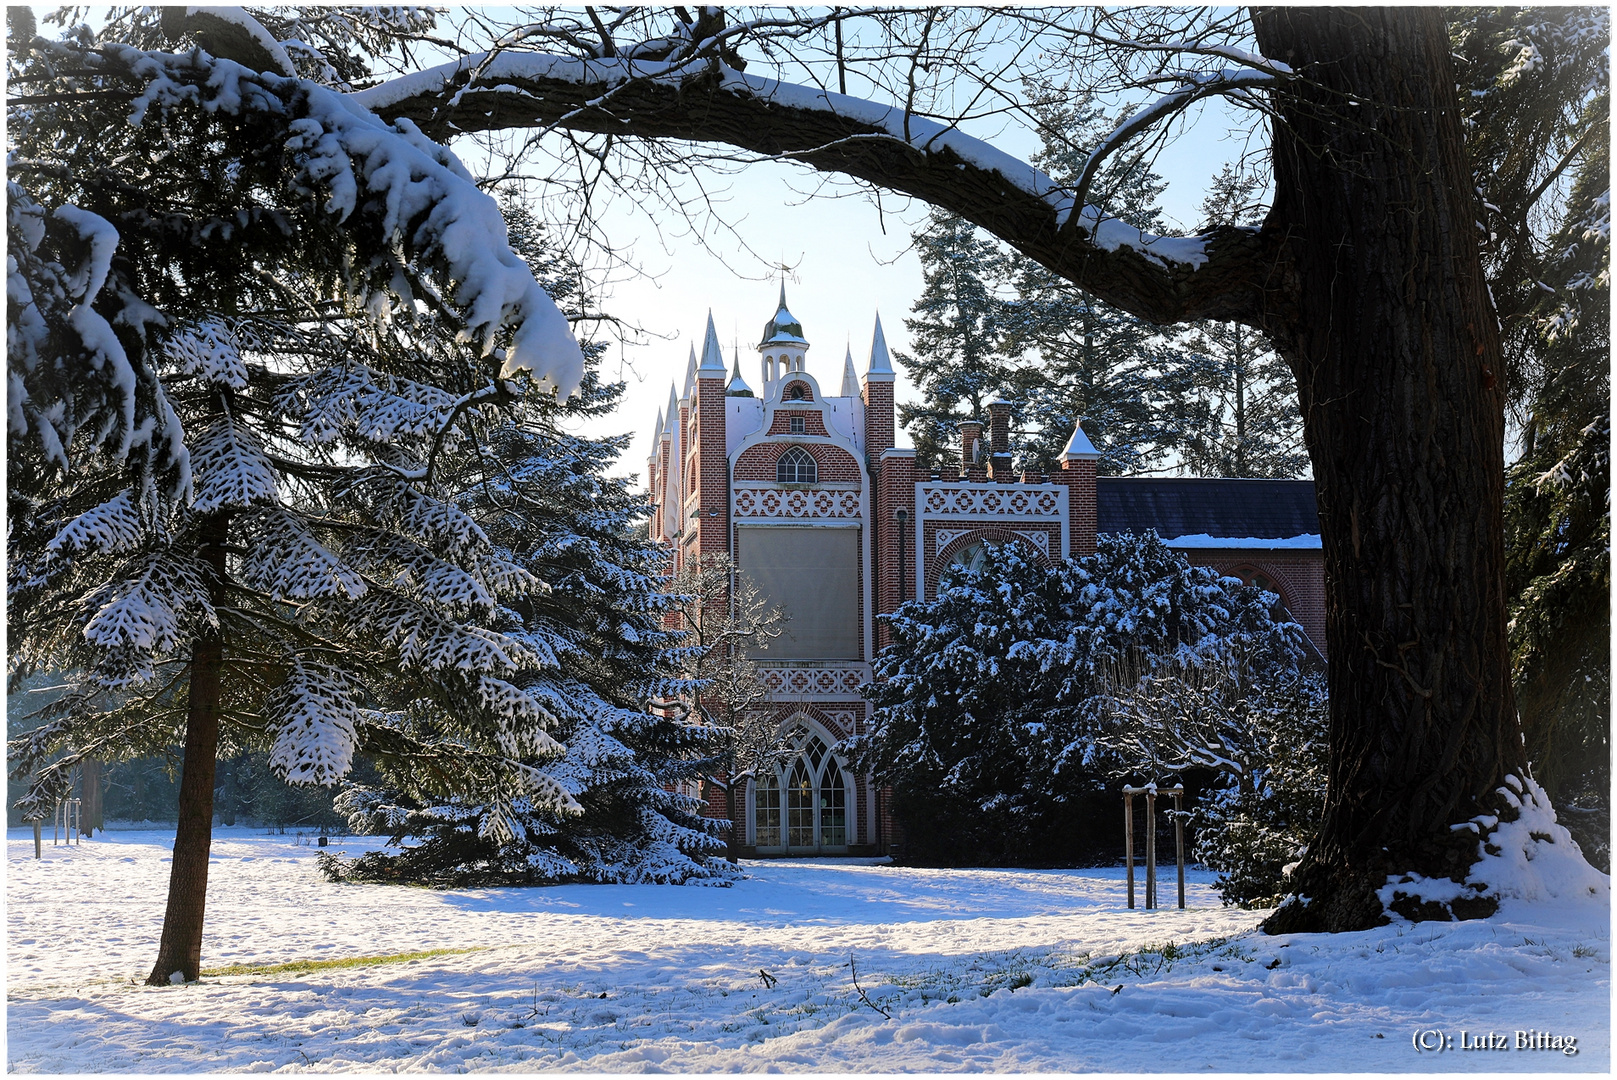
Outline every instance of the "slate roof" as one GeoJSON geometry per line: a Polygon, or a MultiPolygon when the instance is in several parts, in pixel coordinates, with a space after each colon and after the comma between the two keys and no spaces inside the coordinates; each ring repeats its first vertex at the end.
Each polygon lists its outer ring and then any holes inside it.
{"type": "Polygon", "coordinates": [[[1102,533],[1157,531],[1164,539],[1201,534],[1217,537],[1281,539],[1320,532],[1313,480],[1242,479],[1155,477],[1097,477],[1097,528],[1102,533]]]}

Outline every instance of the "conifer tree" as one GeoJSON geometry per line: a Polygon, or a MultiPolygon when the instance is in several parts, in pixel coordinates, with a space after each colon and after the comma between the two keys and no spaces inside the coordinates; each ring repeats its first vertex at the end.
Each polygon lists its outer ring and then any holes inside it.
{"type": "Polygon", "coordinates": [[[1593,863],[1609,866],[1610,550],[1610,240],[1609,128],[1603,119],[1610,99],[1603,96],[1590,107],[1597,130],[1572,185],[1563,222],[1550,238],[1545,279],[1535,311],[1540,379],[1529,400],[1523,455],[1507,472],[1506,545],[1513,669],[1530,762],[1593,863]]]}
{"type": "Polygon", "coordinates": [[[874,662],[871,733],[859,741],[860,765],[894,788],[894,812],[904,826],[910,860],[957,864],[1069,859],[1094,855],[1084,824],[1117,756],[1102,745],[1124,668],[1132,672],[1128,685],[1148,679],[1168,657],[1210,666],[1239,655],[1250,681],[1274,684],[1296,677],[1304,656],[1302,627],[1273,618],[1273,595],[1186,563],[1154,535],[1101,535],[1095,554],[1047,568],[1036,564],[1013,545],[987,545],[977,569],[956,566],[947,572],[934,600],[909,602],[887,617],[893,642],[874,662]]]}
{"type": "MultiPolygon", "coordinates": [[[[358,829],[413,841],[400,852],[372,852],[350,861],[328,854],[321,863],[329,878],[441,885],[532,884],[566,881],[675,883],[729,879],[716,857],[718,828],[695,797],[678,793],[684,783],[702,776],[713,755],[711,732],[672,708],[648,709],[648,704],[676,701],[685,689],[683,634],[666,626],[682,598],[665,590],[665,553],[637,529],[649,510],[626,480],[606,475],[628,438],[589,439],[566,430],[573,421],[612,412],[621,398],[622,383],[601,384],[595,368],[605,344],[594,340],[583,345],[588,367],[579,393],[564,401],[530,393],[481,444],[463,443],[444,465],[446,483],[505,558],[529,575],[527,587],[507,605],[508,632],[555,662],[526,672],[516,682],[524,692],[544,702],[555,719],[550,733],[567,747],[560,759],[529,761],[546,769],[581,809],[569,814],[539,800],[521,800],[512,807],[508,835],[488,828],[495,806],[474,794],[443,800],[408,769],[382,762],[379,783],[347,785],[337,802],[358,829]]],[[[552,298],[574,318],[592,318],[581,267],[548,237],[545,227],[511,188],[499,195],[510,241],[552,298]]]]}
{"type": "Polygon", "coordinates": [[[1450,37],[1462,84],[1468,147],[1484,212],[1484,260],[1505,346],[1505,370],[1497,375],[1518,435],[1519,456],[1507,471],[1505,498],[1506,567],[1512,670],[1529,762],[1592,862],[1609,864],[1610,298],[1610,11],[1604,8],[1456,7],[1450,14],[1450,37]]]}
{"type": "MultiPolygon", "coordinates": [[[[496,435],[527,396],[577,387],[584,361],[566,321],[507,242],[498,210],[454,157],[405,123],[385,125],[314,81],[256,72],[200,50],[173,55],[97,44],[85,29],[52,43],[13,19],[9,74],[29,95],[13,102],[8,187],[8,620],[13,678],[46,665],[74,672],[69,689],[9,751],[15,775],[36,772],[24,808],[45,813],[79,759],[130,757],[184,743],[180,813],[163,935],[150,983],[199,975],[216,759],[221,748],[261,748],[290,783],[333,784],[363,750],[440,794],[483,799],[487,835],[508,835],[517,806],[577,810],[564,780],[533,763],[561,756],[555,704],[521,686],[525,674],[565,663],[513,624],[506,609],[533,590],[533,575],[496,544],[446,480],[445,460],[496,435]]],[[[217,9],[238,28],[256,24],[238,9],[217,9]]]]}
{"type": "MultiPolygon", "coordinates": [[[[1206,322],[1192,326],[1169,351],[1162,382],[1180,429],[1173,445],[1184,468],[1193,475],[1239,477],[1298,477],[1308,470],[1308,458],[1302,442],[1302,421],[1292,372],[1259,333],[1239,323],[1206,322]]],[[[1258,226],[1265,208],[1256,201],[1261,192],[1261,178],[1228,163],[1211,184],[1201,207],[1205,230],[1221,226],[1258,226]]]]}
{"type": "MultiPolygon", "coordinates": [[[[1154,325],[1102,302],[1077,285],[1028,260],[1018,258],[1014,275],[1015,300],[1004,313],[1005,351],[1020,357],[1031,354],[1036,360],[1024,364],[1015,388],[1007,395],[1013,406],[1013,424],[1021,433],[1019,451],[1026,464],[1047,471],[1059,467],[1059,457],[1080,417],[1100,454],[1098,471],[1112,475],[1146,471],[1161,461],[1178,432],[1177,418],[1159,380],[1169,358],[1167,337],[1154,325]]],[[[1032,161],[1059,183],[1074,184],[1092,148],[1111,126],[1103,110],[1089,100],[1070,101],[1050,87],[1040,95],[1051,103],[1036,109],[1042,148],[1032,161]]],[[[1096,179],[1092,199],[1104,212],[1142,230],[1165,232],[1159,200],[1166,183],[1137,158],[1122,156],[1111,159],[1096,179]]]]}
{"type": "Polygon", "coordinates": [[[1004,284],[1009,261],[998,245],[960,217],[935,209],[930,212],[924,229],[912,234],[923,269],[923,290],[905,323],[911,335],[913,352],[894,354],[921,391],[923,401],[898,405],[898,422],[910,431],[916,451],[917,467],[925,471],[947,462],[964,467],[974,463],[960,462],[955,427],[962,420],[987,421],[985,404],[1014,380],[1011,363],[1000,350],[1004,284]]]}

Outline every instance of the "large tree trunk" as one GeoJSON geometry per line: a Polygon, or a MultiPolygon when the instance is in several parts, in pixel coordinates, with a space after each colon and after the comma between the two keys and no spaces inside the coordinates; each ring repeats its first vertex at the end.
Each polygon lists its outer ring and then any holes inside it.
{"type": "MultiPolygon", "coordinates": [[[[223,642],[217,630],[197,636],[193,646],[188,695],[187,727],[169,891],[158,957],[146,984],[168,985],[177,971],[186,982],[198,980],[207,888],[222,694],[223,642]]],[[[202,526],[209,539],[200,554],[212,567],[214,600],[219,601],[225,574],[223,545],[228,517],[219,513],[202,526]]]]}
{"type": "MultiPolygon", "coordinates": [[[[1267,329],[1296,374],[1322,523],[1330,652],[1331,768],[1323,828],[1294,879],[1298,897],[1267,922],[1272,932],[1360,929],[1387,921],[1376,891],[1404,873],[1462,881],[1479,855],[1477,834],[1450,826],[1502,808],[1496,791],[1510,772],[1523,777],[1525,762],[1509,677],[1503,581],[1503,365],[1498,328],[1478,258],[1477,203],[1464,143],[1444,24],[1437,9],[1277,9],[1255,12],[1257,39],[1265,55],[1292,64],[1304,81],[1281,96],[1274,138],[1275,206],[1265,229],[1286,236],[1291,309],[1270,312],[1267,329]]],[[[1472,897],[1443,905],[1394,900],[1393,908],[1414,918],[1489,915],[1493,902],[1472,897]]]]}

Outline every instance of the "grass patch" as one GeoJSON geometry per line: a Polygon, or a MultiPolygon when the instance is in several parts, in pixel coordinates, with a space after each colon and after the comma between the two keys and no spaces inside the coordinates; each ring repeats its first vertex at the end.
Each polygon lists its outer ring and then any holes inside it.
{"type": "Polygon", "coordinates": [[[205,977],[282,974],[300,974],[324,970],[354,968],[396,963],[447,955],[465,954],[482,950],[476,947],[436,949],[375,956],[364,956],[324,960],[303,960],[272,964],[241,964],[202,970],[201,975],[205,977]]]}

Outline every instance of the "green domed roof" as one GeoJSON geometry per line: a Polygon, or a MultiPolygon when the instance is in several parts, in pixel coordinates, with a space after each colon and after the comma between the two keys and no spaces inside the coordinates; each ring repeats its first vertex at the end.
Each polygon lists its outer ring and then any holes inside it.
{"type": "Polygon", "coordinates": [[[790,344],[807,346],[808,342],[804,338],[801,324],[787,309],[783,283],[782,283],[778,310],[765,327],[759,347],[777,344],[790,344]]]}

